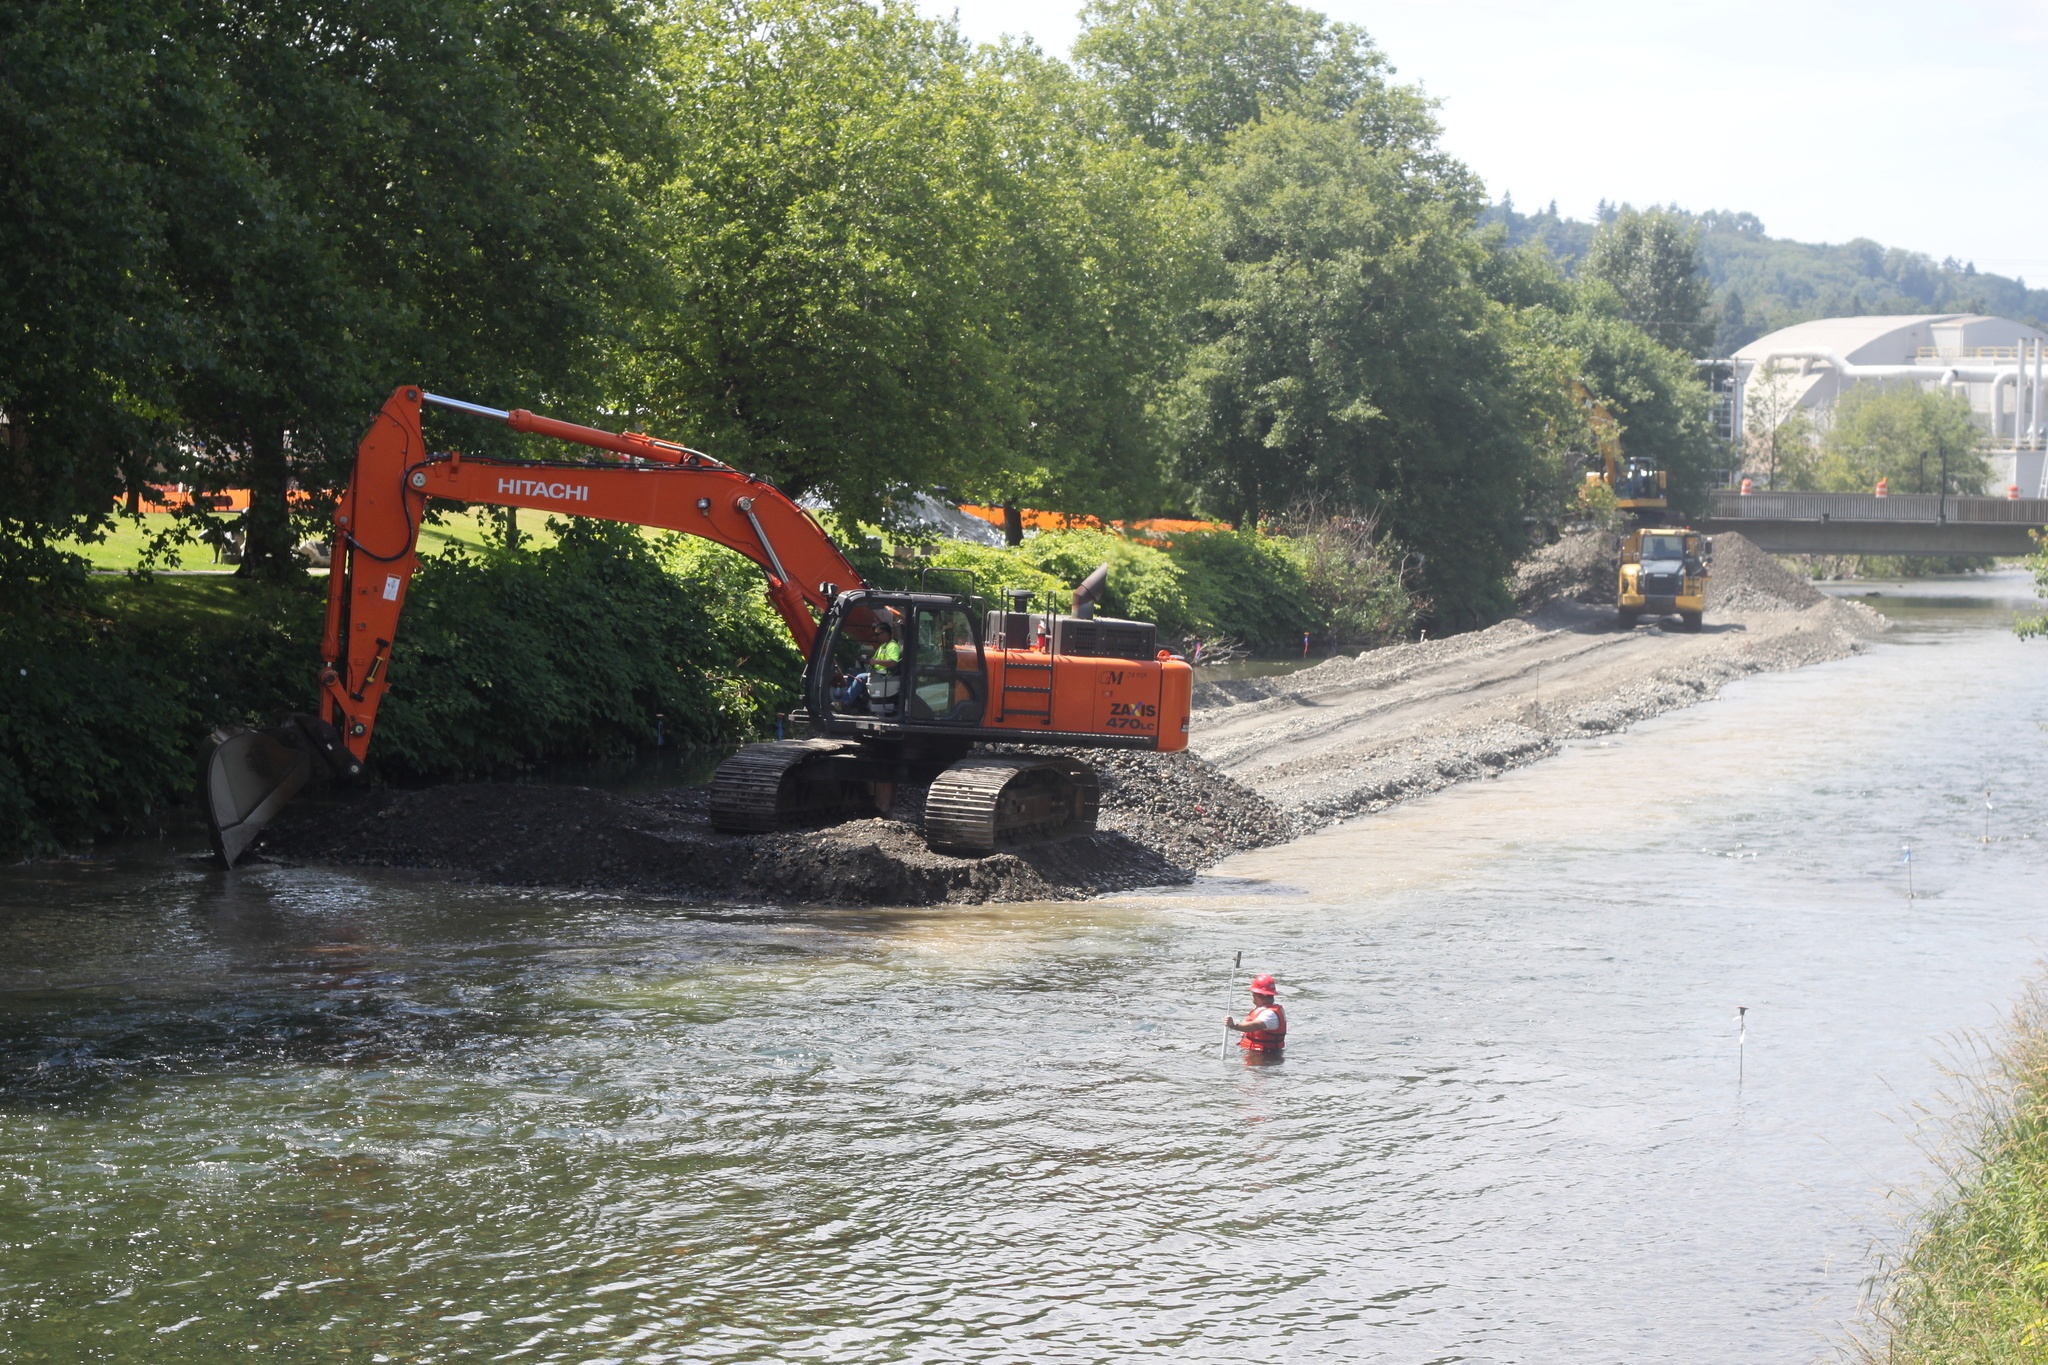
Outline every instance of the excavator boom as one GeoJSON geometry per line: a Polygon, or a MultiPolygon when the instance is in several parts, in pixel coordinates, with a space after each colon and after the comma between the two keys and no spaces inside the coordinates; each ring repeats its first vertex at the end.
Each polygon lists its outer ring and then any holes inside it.
{"type": "Polygon", "coordinates": [[[343,745],[359,761],[365,756],[388,677],[389,656],[412,575],[418,566],[417,540],[428,497],[607,519],[685,532],[715,541],[753,560],[767,574],[767,597],[807,656],[815,639],[818,618],[838,591],[864,586],[859,574],[811,517],[772,485],[680,445],[636,434],[615,434],[514,410],[507,412],[449,399],[407,385],[393,392],[359,446],[354,473],[337,506],[321,684],[324,719],[341,733],[343,745]],[[512,428],[618,454],[622,460],[569,462],[507,461],[428,453],[419,423],[423,403],[508,423],[512,428]]]}

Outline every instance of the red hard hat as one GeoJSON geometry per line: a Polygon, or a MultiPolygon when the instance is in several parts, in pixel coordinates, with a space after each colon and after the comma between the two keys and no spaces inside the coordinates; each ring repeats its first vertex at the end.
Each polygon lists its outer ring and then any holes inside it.
{"type": "Polygon", "coordinates": [[[1250,984],[1251,993],[1272,996],[1277,996],[1275,979],[1271,974],[1262,974],[1252,977],[1250,984]]]}

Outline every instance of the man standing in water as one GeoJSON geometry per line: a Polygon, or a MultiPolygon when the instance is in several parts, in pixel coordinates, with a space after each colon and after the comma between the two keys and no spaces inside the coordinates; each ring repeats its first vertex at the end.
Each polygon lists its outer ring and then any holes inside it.
{"type": "Polygon", "coordinates": [[[1241,1034],[1239,1044],[1247,1062],[1278,1061],[1283,1054],[1287,1027],[1284,1011],[1276,1002],[1277,987],[1273,975],[1263,974],[1252,977],[1250,985],[1253,1008],[1242,1021],[1226,1016],[1226,1028],[1241,1034]]]}

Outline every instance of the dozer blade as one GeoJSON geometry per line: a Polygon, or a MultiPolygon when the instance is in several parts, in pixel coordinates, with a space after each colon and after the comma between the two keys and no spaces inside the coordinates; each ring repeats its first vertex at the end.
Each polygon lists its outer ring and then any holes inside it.
{"type": "Polygon", "coordinates": [[[202,781],[201,796],[214,849],[226,867],[231,868],[283,806],[300,790],[311,776],[315,757],[296,727],[286,726],[274,731],[216,730],[202,781]]]}

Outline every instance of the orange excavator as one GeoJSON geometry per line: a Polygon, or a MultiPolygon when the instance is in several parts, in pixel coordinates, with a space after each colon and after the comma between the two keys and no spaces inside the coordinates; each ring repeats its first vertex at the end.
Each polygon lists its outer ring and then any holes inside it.
{"type": "Polygon", "coordinates": [[[705,537],[747,556],[766,572],[766,594],[806,658],[802,713],[813,737],[747,745],[717,768],[709,803],[715,828],[735,835],[834,822],[892,809],[899,785],[928,785],[924,828],[935,851],[978,857],[1005,847],[1094,829],[1099,787],[1092,767],[1069,756],[975,752],[977,744],[1176,750],[1186,747],[1193,677],[1188,663],[1158,645],[1154,624],[1094,616],[1107,574],[1099,569],[1075,590],[1067,611],[1036,609],[1027,592],[982,615],[969,594],[871,589],[813,518],[770,484],[690,448],[637,433],[617,434],[516,410],[502,411],[402,386],[388,399],[360,443],[351,477],[336,506],[317,713],[296,714],[276,730],[216,730],[201,786],[216,853],[230,867],[321,764],[341,780],[362,774],[383,696],[429,497],[648,525],[705,537]],[[424,404],[604,453],[587,458],[521,462],[429,452],[420,423],[424,404]]]}

